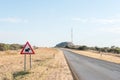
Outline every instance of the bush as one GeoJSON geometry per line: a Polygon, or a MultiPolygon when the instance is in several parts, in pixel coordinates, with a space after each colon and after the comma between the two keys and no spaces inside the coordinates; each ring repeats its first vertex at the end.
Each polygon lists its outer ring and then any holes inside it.
{"type": "Polygon", "coordinates": [[[17,50],[22,48],[22,46],[18,44],[11,44],[9,47],[10,50],[17,50]]]}
{"type": "Polygon", "coordinates": [[[8,50],[9,47],[7,47],[9,46],[3,43],[0,43],[0,51],[3,51],[8,50]]]}
{"type": "Polygon", "coordinates": [[[8,44],[0,43],[0,51],[13,50],[17,50],[22,48],[22,45],[16,44],[8,44]]]}
{"type": "Polygon", "coordinates": [[[77,49],[82,50],[87,50],[89,48],[86,46],[81,46],[77,49]]]}

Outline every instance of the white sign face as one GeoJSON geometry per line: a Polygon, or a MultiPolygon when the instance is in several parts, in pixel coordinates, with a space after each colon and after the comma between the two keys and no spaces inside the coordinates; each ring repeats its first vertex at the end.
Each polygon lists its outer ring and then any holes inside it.
{"type": "Polygon", "coordinates": [[[28,41],[23,48],[21,52],[21,54],[34,54],[34,52],[30,44],[29,43],[28,41]]]}
{"type": "Polygon", "coordinates": [[[29,45],[27,44],[23,51],[23,53],[29,53],[27,54],[32,53],[32,51],[29,45]]]}

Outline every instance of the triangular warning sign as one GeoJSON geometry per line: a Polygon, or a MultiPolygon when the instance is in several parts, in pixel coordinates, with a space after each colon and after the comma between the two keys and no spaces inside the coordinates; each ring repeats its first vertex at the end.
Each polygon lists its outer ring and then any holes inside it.
{"type": "Polygon", "coordinates": [[[26,43],[23,48],[21,52],[21,54],[35,54],[30,44],[28,43],[30,42],[26,42],[26,43]]]}

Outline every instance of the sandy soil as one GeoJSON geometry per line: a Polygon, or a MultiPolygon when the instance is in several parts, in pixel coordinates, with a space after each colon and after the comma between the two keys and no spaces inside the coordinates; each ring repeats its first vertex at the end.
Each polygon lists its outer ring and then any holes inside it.
{"type": "Polygon", "coordinates": [[[120,57],[116,57],[120,55],[116,55],[109,53],[100,53],[91,51],[87,51],[75,50],[69,50],[71,51],[82,55],[90,57],[99,59],[107,61],[116,63],[120,64],[120,57]]]}
{"type": "Polygon", "coordinates": [[[72,76],[71,75],[70,71],[66,62],[64,58],[64,56],[62,52],[60,50],[52,48],[40,48],[34,51],[37,53],[32,55],[32,67],[30,70],[29,63],[29,55],[27,55],[27,70],[28,71],[24,72],[24,55],[19,54],[20,52],[20,50],[16,51],[10,51],[0,52],[0,80],[73,80],[72,76]]]}

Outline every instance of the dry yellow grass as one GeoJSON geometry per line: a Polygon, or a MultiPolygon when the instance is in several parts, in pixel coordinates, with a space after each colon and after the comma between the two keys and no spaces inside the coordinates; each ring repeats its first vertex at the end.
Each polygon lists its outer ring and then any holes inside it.
{"type": "Polygon", "coordinates": [[[52,48],[38,48],[40,49],[36,49],[35,52],[37,54],[33,54],[32,57],[32,68],[30,71],[29,64],[29,55],[27,55],[27,72],[25,72],[23,71],[24,67],[23,69],[24,59],[24,55],[22,55],[21,56],[20,51],[7,51],[7,53],[5,52],[0,52],[0,80],[73,80],[72,76],[71,75],[70,71],[66,62],[64,58],[64,56],[60,50],[52,48]]]}
{"type": "Polygon", "coordinates": [[[69,50],[71,51],[82,55],[90,57],[99,59],[107,61],[116,63],[120,64],[120,57],[116,57],[115,55],[112,55],[108,53],[109,54],[105,53],[102,53],[102,57],[100,53],[91,51],[87,51],[75,50],[69,50]]]}

